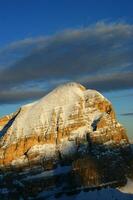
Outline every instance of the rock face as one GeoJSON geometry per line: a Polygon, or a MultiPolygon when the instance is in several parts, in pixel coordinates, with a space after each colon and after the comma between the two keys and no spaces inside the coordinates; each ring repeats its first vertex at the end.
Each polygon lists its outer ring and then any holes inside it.
{"type": "Polygon", "coordinates": [[[43,98],[36,102],[23,106],[15,113],[0,119],[0,133],[1,137],[0,142],[0,168],[3,174],[8,171],[13,172],[10,181],[13,180],[14,175],[13,171],[18,170],[19,181],[22,177],[23,184],[26,185],[25,190],[28,190],[28,194],[36,195],[43,189],[57,186],[60,187],[63,183],[65,188],[69,188],[71,180],[71,187],[74,188],[82,186],[92,186],[114,181],[125,181],[125,177],[130,167],[130,160],[131,150],[125,130],[116,120],[114,111],[110,102],[98,92],[94,90],[88,90],[82,85],[75,83],[68,83],[57,88],[43,98]],[[41,178],[40,177],[44,179],[35,184],[30,185],[28,180],[41,178]],[[25,174],[28,173],[29,179],[26,179],[24,175],[20,177],[21,173],[25,174]],[[21,172],[25,170],[27,172],[21,172]],[[50,172],[54,175],[49,174],[50,172]]]}

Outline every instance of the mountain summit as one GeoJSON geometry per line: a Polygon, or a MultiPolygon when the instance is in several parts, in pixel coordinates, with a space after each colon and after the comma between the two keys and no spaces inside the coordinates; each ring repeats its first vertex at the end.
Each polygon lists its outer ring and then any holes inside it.
{"type": "Polygon", "coordinates": [[[122,125],[117,122],[114,111],[110,102],[105,97],[95,90],[89,90],[77,83],[68,83],[58,87],[41,99],[33,103],[22,106],[18,111],[8,116],[6,116],[0,119],[0,169],[4,176],[7,171],[12,172],[12,178],[14,175],[14,171],[18,171],[19,182],[22,178],[22,183],[26,186],[24,190],[25,195],[36,195],[42,190],[63,185],[61,191],[83,186],[86,187],[96,186],[113,182],[118,184],[125,183],[127,174],[130,173],[131,157],[131,149],[125,130],[122,125]],[[32,188],[29,180],[36,179],[41,179],[41,186],[39,182],[35,185],[32,181],[32,188]],[[24,174],[20,179],[20,173],[29,174],[27,179],[24,174]]]}

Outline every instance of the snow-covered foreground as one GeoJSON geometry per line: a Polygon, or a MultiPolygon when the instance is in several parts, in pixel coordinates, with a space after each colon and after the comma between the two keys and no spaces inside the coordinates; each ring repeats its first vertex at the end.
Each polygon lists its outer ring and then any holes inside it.
{"type": "MultiPolygon", "coordinates": [[[[131,187],[131,184],[130,187],[130,192],[132,192],[132,194],[127,193],[126,190],[127,186],[121,190],[124,190],[124,192],[118,191],[120,190],[110,188],[106,189],[98,190],[87,192],[82,191],[77,194],[71,195],[65,195],[65,194],[60,197],[55,197],[54,195],[52,196],[49,192],[41,192],[38,197],[34,198],[29,197],[27,200],[45,200],[43,199],[52,200],[133,200],[133,182],[131,187]],[[47,193],[47,195],[45,194],[47,193]]],[[[1,188],[0,191],[3,193],[7,193],[8,191],[6,189],[1,191],[1,188]]],[[[21,196],[19,200],[24,200],[21,196]]],[[[129,186],[128,184],[128,188],[129,190],[129,186]]]]}
{"type": "Polygon", "coordinates": [[[53,195],[52,197],[50,194],[49,192],[49,194],[45,192],[41,192],[38,197],[37,199],[40,200],[44,199],[47,195],[47,199],[50,200],[57,200],[55,199],[64,200],[133,200],[133,181],[129,180],[128,180],[127,184],[123,187],[116,189],[111,188],[107,188],[99,190],[91,191],[87,192],[81,191],[77,194],[71,195],[67,195],[65,194],[59,197],[58,195],[58,198],[53,195]]]}
{"type": "MultiPolygon", "coordinates": [[[[70,196],[64,195],[59,198],[52,197],[46,198],[49,200],[57,200],[55,199],[64,200],[133,200],[133,194],[123,193],[118,190],[114,189],[101,189],[103,190],[98,190],[90,192],[84,192],[82,191],[78,194],[72,195],[70,196]]],[[[43,199],[43,192],[41,196],[40,194],[40,198],[37,199],[43,199]]]]}

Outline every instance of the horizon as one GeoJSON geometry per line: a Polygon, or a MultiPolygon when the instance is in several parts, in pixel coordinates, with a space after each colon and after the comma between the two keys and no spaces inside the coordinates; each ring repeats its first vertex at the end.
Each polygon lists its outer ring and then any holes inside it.
{"type": "Polygon", "coordinates": [[[89,89],[95,89],[102,93],[106,98],[110,100],[115,110],[119,122],[126,128],[129,138],[133,138],[132,126],[133,116],[133,59],[132,55],[133,49],[133,15],[132,10],[133,2],[124,0],[120,1],[110,0],[109,1],[103,0],[99,2],[95,0],[85,1],[60,1],[56,2],[51,0],[47,1],[40,0],[36,1],[20,1],[14,0],[12,1],[6,0],[1,2],[0,11],[1,40],[0,38],[0,85],[1,89],[0,98],[0,117],[13,112],[22,105],[37,100],[59,85],[70,81],[79,82],[89,89]]]}

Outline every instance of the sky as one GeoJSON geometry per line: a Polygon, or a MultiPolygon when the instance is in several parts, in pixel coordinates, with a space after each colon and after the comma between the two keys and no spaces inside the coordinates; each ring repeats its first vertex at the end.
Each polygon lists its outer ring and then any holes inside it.
{"type": "Polygon", "coordinates": [[[13,112],[22,105],[40,98],[58,85],[62,84],[69,81],[75,81],[80,83],[91,89],[95,89],[99,91],[112,102],[116,112],[118,120],[124,125],[130,138],[133,138],[133,74],[133,11],[132,13],[133,4],[133,0],[55,0],[0,0],[0,116],[13,112]]]}

